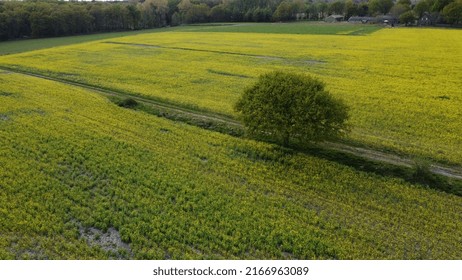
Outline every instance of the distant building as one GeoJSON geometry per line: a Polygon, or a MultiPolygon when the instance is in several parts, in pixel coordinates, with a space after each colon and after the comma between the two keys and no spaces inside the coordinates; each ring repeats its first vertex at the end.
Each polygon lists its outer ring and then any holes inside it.
{"type": "Polygon", "coordinates": [[[422,16],[419,20],[419,25],[430,26],[428,25],[433,25],[435,22],[434,18],[430,13],[426,12],[424,12],[422,16]]]}
{"type": "Polygon", "coordinates": [[[303,20],[307,18],[307,14],[305,13],[296,13],[296,20],[303,20]]]}
{"type": "Polygon", "coordinates": [[[348,19],[348,22],[353,23],[364,23],[362,24],[369,23],[375,23],[377,22],[376,18],[372,17],[365,17],[353,16],[348,19]]]}
{"type": "Polygon", "coordinates": [[[377,16],[376,19],[376,23],[380,23],[390,25],[394,25],[398,23],[398,18],[394,16],[390,15],[384,15],[382,16],[377,16]]]}
{"type": "Polygon", "coordinates": [[[344,20],[344,16],[342,15],[331,15],[329,16],[324,19],[326,23],[327,22],[340,22],[344,20]]]}

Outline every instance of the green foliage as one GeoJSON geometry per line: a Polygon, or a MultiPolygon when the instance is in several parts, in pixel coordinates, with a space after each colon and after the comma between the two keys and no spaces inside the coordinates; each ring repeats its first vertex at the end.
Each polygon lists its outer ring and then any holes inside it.
{"type": "Polygon", "coordinates": [[[273,20],[276,21],[287,21],[292,19],[293,15],[292,7],[289,1],[283,1],[277,8],[273,15],[273,20]]]}
{"type": "Polygon", "coordinates": [[[120,100],[117,104],[121,107],[130,108],[134,108],[138,106],[138,102],[135,99],[131,98],[125,98],[127,99],[120,100]]]}
{"type": "Polygon", "coordinates": [[[186,10],[184,17],[184,22],[187,23],[199,23],[208,22],[209,20],[210,12],[210,8],[206,4],[202,4],[196,5],[195,4],[186,10]]]}
{"type": "Polygon", "coordinates": [[[456,1],[452,0],[428,0],[430,4],[431,10],[433,12],[439,12],[443,10],[445,6],[446,6],[456,1]]]}
{"type": "MultiPolygon", "coordinates": [[[[330,14],[340,14],[348,18],[352,16],[373,16],[379,14],[387,14],[393,6],[393,0],[373,0],[359,4],[349,0],[332,1],[328,3],[321,1],[287,0],[253,0],[225,1],[203,0],[148,0],[137,3],[133,1],[108,1],[104,3],[97,1],[81,3],[74,1],[67,2],[45,1],[3,1],[0,10],[0,40],[4,40],[34,37],[51,37],[111,31],[147,29],[159,27],[174,26],[187,23],[226,22],[235,22],[250,21],[254,22],[287,21],[298,19],[321,20],[330,14]]],[[[455,0],[422,0],[415,5],[415,11],[420,17],[425,12],[434,12],[438,13],[451,4],[455,0]]],[[[398,1],[390,12],[397,17],[411,7],[409,0],[398,1]]],[[[448,22],[458,24],[453,20],[454,16],[449,16],[448,22]]]]}
{"type": "Polygon", "coordinates": [[[447,23],[456,25],[458,24],[462,24],[462,0],[420,0],[415,6],[413,10],[417,15],[420,18],[426,13],[431,19],[429,23],[431,24],[440,23],[447,23]]]}
{"type": "Polygon", "coordinates": [[[416,19],[416,17],[413,11],[409,11],[405,12],[399,16],[399,20],[401,24],[405,24],[406,26],[410,25],[414,23],[416,19]]]}
{"type": "Polygon", "coordinates": [[[371,0],[369,3],[369,8],[372,14],[382,14],[384,15],[388,13],[393,6],[394,5],[393,0],[371,0]]]}
{"type": "Polygon", "coordinates": [[[346,5],[347,4],[343,1],[335,1],[330,4],[328,11],[331,14],[340,14],[342,15],[345,9],[346,5]]]}
{"type": "Polygon", "coordinates": [[[139,28],[139,24],[141,20],[140,12],[135,4],[131,3],[79,3],[75,2],[65,3],[61,3],[53,1],[8,1],[0,11],[0,40],[4,40],[33,37],[53,37],[70,35],[83,34],[106,31],[134,30],[139,28]]]}
{"type": "Polygon", "coordinates": [[[221,4],[218,5],[213,7],[210,11],[210,18],[212,22],[230,21],[231,19],[231,11],[227,10],[225,5],[221,4]]]}
{"type": "Polygon", "coordinates": [[[424,13],[430,10],[430,7],[428,1],[424,0],[420,1],[414,6],[413,11],[416,13],[419,18],[423,16],[424,13]]]}
{"type": "Polygon", "coordinates": [[[450,24],[462,24],[462,1],[460,0],[459,1],[451,3],[444,7],[442,11],[442,14],[445,20],[450,24]]]}
{"type": "Polygon", "coordinates": [[[436,185],[440,182],[439,181],[438,177],[431,172],[431,165],[428,161],[421,159],[416,159],[414,163],[412,176],[414,181],[422,184],[429,185],[436,185]]]}
{"type": "Polygon", "coordinates": [[[258,136],[263,136],[274,140],[288,147],[292,139],[296,139],[298,143],[305,143],[309,141],[319,141],[339,136],[345,131],[348,114],[348,109],[341,101],[332,97],[324,88],[324,83],[315,78],[305,75],[275,71],[261,76],[255,85],[245,90],[241,98],[236,104],[235,109],[239,112],[250,134],[258,136]]]}
{"type": "Polygon", "coordinates": [[[390,13],[390,14],[397,18],[399,18],[402,14],[407,12],[407,11],[411,10],[410,6],[405,4],[396,4],[391,8],[390,13]]]}
{"type": "Polygon", "coordinates": [[[399,0],[395,3],[398,4],[403,5],[405,6],[409,6],[409,8],[412,4],[411,0],[399,0]]]}

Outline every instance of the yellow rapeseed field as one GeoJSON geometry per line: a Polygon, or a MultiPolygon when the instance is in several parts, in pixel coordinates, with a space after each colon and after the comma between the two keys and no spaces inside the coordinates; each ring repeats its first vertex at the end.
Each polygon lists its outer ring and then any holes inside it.
{"type": "Polygon", "coordinates": [[[462,95],[462,32],[458,30],[405,28],[382,29],[368,36],[270,34],[234,33],[169,32],[131,36],[121,38],[0,57],[0,65],[16,68],[121,91],[150,97],[199,109],[234,115],[233,104],[246,86],[251,85],[260,74],[276,69],[310,73],[321,78],[333,94],[343,99],[351,108],[351,124],[353,129],[347,140],[396,152],[420,156],[457,164],[462,164],[462,95]]]}
{"type": "Polygon", "coordinates": [[[156,117],[142,112],[121,108],[96,93],[81,88],[43,79],[0,71],[0,234],[0,259],[94,259],[117,258],[148,259],[440,259],[462,259],[462,198],[409,183],[402,180],[359,171],[348,166],[265,143],[237,138],[156,117]],[[115,233],[125,245],[103,246],[88,236],[94,230],[100,238],[109,231],[115,233]]]}

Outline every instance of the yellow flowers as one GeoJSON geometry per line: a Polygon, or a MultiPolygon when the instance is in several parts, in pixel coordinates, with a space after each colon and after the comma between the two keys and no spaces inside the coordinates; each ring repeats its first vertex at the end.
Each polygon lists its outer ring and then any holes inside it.
{"type": "Polygon", "coordinates": [[[168,32],[130,36],[107,40],[0,57],[0,65],[7,66],[133,94],[146,96],[196,109],[212,111],[234,116],[232,107],[244,88],[252,83],[260,74],[276,69],[284,69],[296,72],[308,72],[321,78],[333,94],[345,100],[352,107],[351,116],[352,132],[348,140],[401,153],[422,156],[457,164],[462,164],[462,126],[460,122],[462,102],[460,91],[462,87],[462,37],[459,30],[427,29],[383,29],[367,36],[350,36],[232,33],[168,32]]]}
{"type": "MultiPolygon", "coordinates": [[[[77,87],[0,71],[0,250],[0,258],[106,258],[115,256],[86,242],[79,231],[95,227],[102,231],[113,227],[130,246],[134,258],[358,258],[406,258],[461,259],[462,198],[433,191],[398,180],[360,172],[346,166],[304,154],[288,154],[276,146],[235,138],[117,107],[102,96],[77,87]]],[[[368,36],[341,36],[233,33],[192,33],[169,32],[132,36],[0,57],[0,65],[127,93],[145,96],[199,110],[207,110],[233,116],[232,106],[247,85],[251,85],[260,74],[276,69],[310,73],[322,79],[332,93],[350,105],[352,132],[347,141],[402,153],[427,157],[462,165],[462,95],[462,37],[459,30],[394,28],[381,30],[368,36]]]]}
{"type": "Polygon", "coordinates": [[[346,166],[301,153],[290,153],[276,146],[232,137],[118,107],[95,93],[76,87],[16,74],[0,75],[1,90],[0,105],[0,124],[0,214],[0,243],[0,258],[42,258],[61,259],[118,257],[86,241],[82,232],[96,228],[102,232],[110,228],[119,232],[122,240],[128,243],[134,258],[215,258],[292,258],[387,259],[391,258],[460,259],[462,250],[462,205],[460,197],[437,192],[398,180],[360,172],[346,166]]]}

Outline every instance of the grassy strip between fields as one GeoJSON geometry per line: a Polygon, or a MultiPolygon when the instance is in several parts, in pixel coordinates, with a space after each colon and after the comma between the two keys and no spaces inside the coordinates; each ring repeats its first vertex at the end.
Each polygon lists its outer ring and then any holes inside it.
{"type": "Polygon", "coordinates": [[[352,35],[356,36],[361,35],[367,35],[379,30],[383,27],[379,25],[365,24],[337,23],[313,22],[300,21],[302,22],[289,22],[285,23],[281,22],[273,23],[247,23],[225,24],[211,24],[191,25],[181,31],[190,32],[227,32],[250,33],[286,34],[297,34],[304,35],[308,34],[325,35],[352,35]]]}

